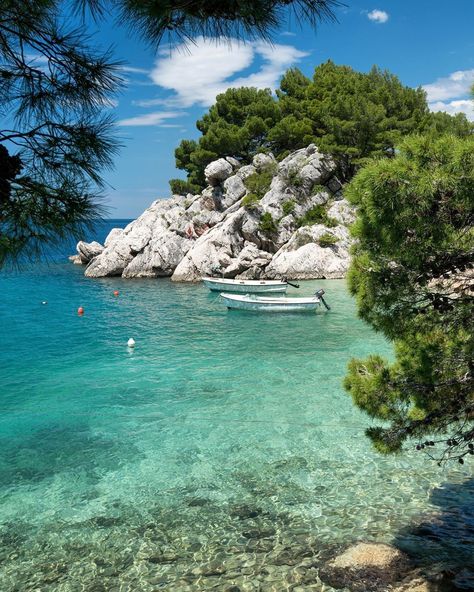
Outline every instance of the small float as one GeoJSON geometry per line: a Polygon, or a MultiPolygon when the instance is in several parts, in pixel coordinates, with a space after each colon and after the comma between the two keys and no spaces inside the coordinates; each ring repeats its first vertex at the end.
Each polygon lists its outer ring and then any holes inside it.
{"type": "Polygon", "coordinates": [[[289,284],[290,285],[297,287],[300,287],[285,280],[240,280],[221,278],[214,278],[204,277],[202,280],[205,286],[209,288],[211,291],[230,292],[234,292],[243,294],[258,293],[285,293],[289,284]]]}
{"type": "Polygon", "coordinates": [[[323,304],[328,311],[330,308],[323,298],[324,290],[318,290],[312,297],[268,297],[251,294],[247,294],[243,295],[239,294],[221,293],[220,295],[228,309],[235,309],[258,312],[313,312],[323,304]]]}

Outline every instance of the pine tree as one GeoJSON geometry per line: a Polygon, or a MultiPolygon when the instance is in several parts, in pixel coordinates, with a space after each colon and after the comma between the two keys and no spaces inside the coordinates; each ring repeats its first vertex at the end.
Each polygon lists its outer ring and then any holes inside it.
{"type": "Polygon", "coordinates": [[[358,218],[353,228],[356,243],[349,275],[350,290],[357,298],[359,315],[394,343],[395,361],[391,363],[374,354],[365,360],[351,360],[345,384],[355,403],[373,418],[384,421],[381,426],[370,428],[367,432],[377,449],[383,452],[397,452],[407,439],[415,439],[417,446],[441,460],[448,457],[456,458],[461,462],[474,451],[474,379],[474,137],[460,138],[449,135],[437,139],[427,136],[415,136],[404,141],[393,159],[375,160],[360,171],[346,189],[345,194],[358,209],[358,218]]]}
{"type": "Polygon", "coordinates": [[[20,252],[35,256],[43,245],[69,233],[79,234],[101,211],[99,201],[102,184],[100,170],[111,166],[117,144],[111,135],[112,121],[104,112],[104,105],[111,100],[119,85],[118,68],[108,56],[95,53],[86,45],[83,33],[76,31],[65,32],[59,25],[54,2],[31,0],[19,3],[13,0],[0,0],[0,116],[3,124],[0,133],[0,229],[0,266],[9,258],[16,258],[20,252]]]}

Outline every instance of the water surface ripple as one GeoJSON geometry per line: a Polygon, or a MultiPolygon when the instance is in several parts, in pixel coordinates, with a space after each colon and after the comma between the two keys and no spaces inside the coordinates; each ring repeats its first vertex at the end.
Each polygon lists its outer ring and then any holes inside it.
{"type": "Polygon", "coordinates": [[[468,467],[440,469],[415,452],[387,459],[373,453],[363,433],[370,421],[354,408],[341,386],[348,358],[375,352],[390,355],[389,345],[356,318],[354,306],[342,281],[304,282],[299,293],[308,294],[323,286],[333,310],[329,313],[266,315],[227,311],[215,296],[198,285],[176,285],[167,280],[85,279],[80,268],[56,264],[19,273],[4,273],[1,277],[0,317],[2,325],[0,430],[0,588],[3,592],[46,591],[134,591],[239,590],[243,591],[330,590],[318,580],[318,560],[329,548],[361,539],[400,543],[427,562],[452,559],[454,549],[467,565],[472,550],[474,519],[470,512],[473,490],[468,467]],[[137,342],[134,352],[125,346],[130,336],[137,342]],[[455,541],[461,527],[465,548],[455,541]],[[84,317],[76,316],[77,306],[85,307],[84,317]]]}

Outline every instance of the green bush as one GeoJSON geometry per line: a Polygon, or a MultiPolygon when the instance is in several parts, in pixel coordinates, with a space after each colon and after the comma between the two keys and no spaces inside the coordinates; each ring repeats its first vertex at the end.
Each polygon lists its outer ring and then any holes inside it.
{"type": "Polygon", "coordinates": [[[327,188],[323,185],[319,184],[315,184],[312,188],[311,193],[311,195],[317,195],[318,193],[327,191],[327,188]]]}
{"type": "Polygon", "coordinates": [[[295,208],[296,202],[293,200],[288,200],[284,202],[283,201],[282,208],[284,216],[286,216],[293,213],[295,208]]]}
{"type": "Polygon", "coordinates": [[[260,198],[254,193],[248,193],[242,200],[241,205],[246,208],[249,209],[255,209],[257,205],[260,201],[260,198]]]}
{"type": "Polygon", "coordinates": [[[310,226],[316,224],[322,224],[328,227],[334,227],[338,225],[338,221],[327,215],[326,205],[320,204],[309,209],[303,217],[299,218],[297,222],[298,226],[310,226]]]}
{"type": "Polygon", "coordinates": [[[333,245],[337,243],[339,240],[337,237],[330,233],[325,233],[319,238],[318,242],[321,247],[328,247],[333,245]]]}
{"type": "Polygon", "coordinates": [[[262,214],[259,225],[259,230],[263,233],[267,235],[273,234],[277,232],[277,225],[272,216],[268,211],[262,214]]]}
{"type": "Polygon", "coordinates": [[[289,184],[297,188],[301,187],[303,183],[303,180],[300,175],[297,169],[289,169],[286,175],[286,178],[289,184]]]}
{"type": "Polygon", "coordinates": [[[200,192],[200,187],[191,183],[188,181],[180,179],[170,179],[169,183],[172,194],[182,195],[186,195],[187,193],[196,194],[200,192]]]}
{"type": "Polygon", "coordinates": [[[269,189],[275,172],[276,172],[274,167],[270,166],[263,171],[254,173],[248,177],[244,180],[244,184],[248,191],[256,195],[260,199],[266,194],[269,189]]]}

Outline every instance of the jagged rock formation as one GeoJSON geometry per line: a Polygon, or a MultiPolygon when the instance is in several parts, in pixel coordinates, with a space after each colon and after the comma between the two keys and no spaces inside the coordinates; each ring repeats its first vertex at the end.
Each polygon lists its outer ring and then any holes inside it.
{"type": "Polygon", "coordinates": [[[171,276],[174,281],[197,281],[204,275],[244,278],[279,278],[298,279],[343,277],[348,268],[350,239],[347,227],[353,220],[353,210],[343,197],[340,184],[335,175],[335,165],[331,158],[320,153],[314,144],[292,153],[278,164],[272,155],[257,154],[251,165],[241,166],[235,158],[222,158],[210,163],[204,171],[209,186],[198,195],[176,196],[166,200],[157,200],[136,220],[123,229],[113,229],[107,238],[103,250],[99,251],[96,243],[89,249],[81,242],[77,247],[83,263],[85,252],[98,251],[89,261],[85,274],[90,277],[114,276],[133,277],[171,276]],[[272,180],[260,196],[249,190],[250,182],[259,183],[261,179],[272,180]]]}

